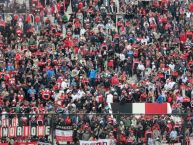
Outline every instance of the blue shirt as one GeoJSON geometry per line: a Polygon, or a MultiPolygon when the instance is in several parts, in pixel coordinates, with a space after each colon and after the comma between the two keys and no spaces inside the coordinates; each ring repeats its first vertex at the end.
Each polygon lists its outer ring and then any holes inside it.
{"type": "Polygon", "coordinates": [[[159,97],[158,95],[157,102],[159,103],[163,103],[164,102],[164,98],[161,94],[159,97]]]}
{"type": "Polygon", "coordinates": [[[90,79],[95,79],[97,75],[97,71],[95,70],[91,70],[89,76],[90,79]]]}
{"type": "Polygon", "coordinates": [[[134,52],[132,51],[130,51],[127,53],[128,57],[133,57],[134,52]]]}
{"type": "Polygon", "coordinates": [[[7,70],[9,71],[14,70],[14,66],[7,66],[7,70]]]}
{"type": "Polygon", "coordinates": [[[47,76],[50,78],[55,75],[55,74],[54,70],[48,70],[47,72],[47,76]]]}
{"type": "Polygon", "coordinates": [[[27,93],[31,95],[32,94],[36,94],[36,90],[34,89],[30,89],[26,92],[29,92],[27,93]]]}

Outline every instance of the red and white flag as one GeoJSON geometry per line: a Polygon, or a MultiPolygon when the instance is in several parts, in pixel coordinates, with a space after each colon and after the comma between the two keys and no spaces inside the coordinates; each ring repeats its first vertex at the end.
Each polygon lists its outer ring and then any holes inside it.
{"type": "Polygon", "coordinates": [[[72,138],[73,134],[73,131],[71,130],[62,130],[56,129],[56,140],[59,141],[69,141],[69,142],[73,141],[73,136],[72,138]]]}

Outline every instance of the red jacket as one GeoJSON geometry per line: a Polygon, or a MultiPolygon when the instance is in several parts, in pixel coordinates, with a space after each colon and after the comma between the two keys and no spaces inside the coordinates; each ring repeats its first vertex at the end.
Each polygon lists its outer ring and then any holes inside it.
{"type": "Polygon", "coordinates": [[[190,3],[189,8],[189,10],[192,14],[193,12],[193,3],[190,3]]]}
{"type": "Polygon", "coordinates": [[[118,85],[119,84],[119,80],[117,76],[113,76],[111,80],[111,84],[114,85],[118,85]]]}
{"type": "Polygon", "coordinates": [[[122,134],[121,134],[119,139],[120,141],[121,142],[125,144],[127,143],[127,140],[126,135],[122,134]]]}

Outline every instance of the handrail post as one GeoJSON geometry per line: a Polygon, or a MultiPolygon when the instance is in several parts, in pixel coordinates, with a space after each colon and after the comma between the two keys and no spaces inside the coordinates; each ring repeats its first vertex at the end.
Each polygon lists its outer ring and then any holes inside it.
{"type": "Polygon", "coordinates": [[[51,131],[52,141],[52,145],[54,145],[54,114],[51,114],[51,131]]]}
{"type": "Polygon", "coordinates": [[[183,126],[183,145],[186,145],[186,135],[187,121],[187,114],[186,112],[183,116],[184,120],[183,118],[184,121],[183,126]]]}

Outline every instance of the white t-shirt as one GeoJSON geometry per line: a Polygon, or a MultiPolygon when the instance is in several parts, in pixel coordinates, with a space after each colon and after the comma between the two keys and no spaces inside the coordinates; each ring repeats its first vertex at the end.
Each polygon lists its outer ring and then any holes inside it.
{"type": "Polygon", "coordinates": [[[79,94],[77,92],[76,94],[72,94],[71,96],[72,98],[72,102],[73,102],[77,99],[81,98],[79,94]]]}
{"type": "Polygon", "coordinates": [[[64,90],[65,89],[69,86],[69,83],[65,81],[64,80],[61,84],[61,88],[64,90]]]}
{"type": "Polygon", "coordinates": [[[138,64],[137,70],[138,69],[142,71],[146,70],[145,69],[144,65],[142,64],[138,64]]]}
{"type": "Polygon", "coordinates": [[[141,38],[141,43],[147,45],[148,39],[146,38],[142,39],[141,38]]]}
{"type": "Polygon", "coordinates": [[[170,83],[166,83],[164,86],[164,87],[166,90],[170,90],[174,87],[175,83],[176,82],[169,82],[170,83]]]}
{"type": "Polygon", "coordinates": [[[80,97],[81,99],[84,94],[85,96],[85,92],[83,90],[79,90],[78,93],[80,97]]]}
{"type": "Polygon", "coordinates": [[[112,94],[108,94],[107,97],[106,102],[109,103],[113,103],[113,95],[112,94]]]}
{"type": "Polygon", "coordinates": [[[186,12],[186,17],[189,18],[190,18],[191,14],[190,12],[186,12]]]}
{"type": "Polygon", "coordinates": [[[175,65],[176,64],[169,64],[169,68],[173,71],[174,71],[175,65]]]}
{"type": "Polygon", "coordinates": [[[80,35],[84,35],[86,31],[83,27],[80,31],[80,35]]]}
{"type": "Polygon", "coordinates": [[[123,61],[125,60],[125,55],[124,54],[120,54],[120,60],[123,61]]]}

